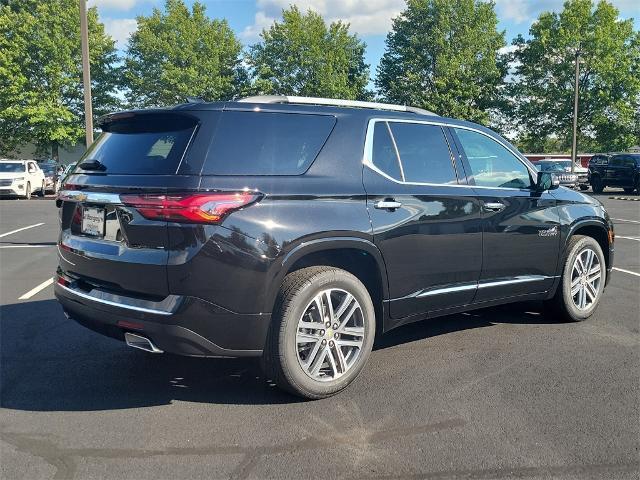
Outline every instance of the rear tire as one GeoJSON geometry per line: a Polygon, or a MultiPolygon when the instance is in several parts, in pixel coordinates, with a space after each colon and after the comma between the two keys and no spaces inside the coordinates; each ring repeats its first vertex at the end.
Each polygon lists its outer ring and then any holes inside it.
{"type": "Polygon", "coordinates": [[[636,187],[626,187],[623,189],[626,194],[630,194],[634,192],[635,188],[636,187]]]}
{"type": "Polygon", "coordinates": [[[368,360],[375,336],[375,310],[367,289],[355,276],[343,270],[326,266],[304,268],[287,275],[278,294],[263,359],[265,374],[281,388],[295,395],[309,399],[318,399],[331,396],[346,388],[358,375],[368,360]]]}
{"type": "Polygon", "coordinates": [[[603,292],[607,273],[604,255],[600,246],[596,240],[591,237],[576,235],[570,239],[563,267],[561,280],[554,297],[545,303],[547,313],[555,316],[558,321],[582,321],[590,317],[596,310],[603,292]]]}
{"type": "Polygon", "coordinates": [[[599,176],[595,176],[591,178],[591,186],[594,193],[602,193],[603,189],[604,189],[604,185],[600,177],[599,176]]]}
{"type": "Polygon", "coordinates": [[[45,197],[46,193],[46,186],[45,181],[43,181],[41,189],[38,194],[39,197],[45,197]]]}

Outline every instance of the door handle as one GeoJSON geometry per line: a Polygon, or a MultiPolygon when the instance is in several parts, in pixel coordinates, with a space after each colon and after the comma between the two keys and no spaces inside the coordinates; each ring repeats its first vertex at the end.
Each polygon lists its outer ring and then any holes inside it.
{"type": "Polygon", "coordinates": [[[486,211],[493,212],[497,212],[502,210],[506,207],[504,203],[498,202],[485,202],[483,206],[484,210],[486,211]]]}
{"type": "Polygon", "coordinates": [[[392,199],[388,199],[386,200],[380,201],[374,204],[374,208],[378,209],[389,210],[394,210],[401,207],[402,205],[403,204],[392,199]]]}

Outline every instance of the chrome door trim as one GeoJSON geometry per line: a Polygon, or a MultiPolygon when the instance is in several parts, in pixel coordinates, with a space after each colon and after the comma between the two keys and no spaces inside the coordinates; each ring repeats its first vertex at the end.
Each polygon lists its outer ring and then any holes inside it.
{"type": "Polygon", "coordinates": [[[524,275],[497,280],[483,281],[438,288],[424,289],[405,296],[388,300],[395,301],[413,298],[421,298],[438,295],[454,293],[476,289],[497,287],[502,286],[522,283],[535,282],[559,278],[559,276],[529,275],[524,275]]]}
{"type": "Polygon", "coordinates": [[[479,282],[478,287],[479,289],[484,288],[489,288],[522,283],[535,282],[558,278],[558,276],[530,275],[523,275],[499,280],[479,282]]]}
{"type": "Polygon", "coordinates": [[[537,171],[522,160],[519,153],[515,151],[505,143],[483,131],[469,126],[457,125],[435,120],[422,120],[404,119],[384,117],[378,117],[368,120],[362,163],[368,168],[389,180],[395,183],[406,185],[416,185],[427,186],[467,188],[515,191],[530,191],[532,190],[507,187],[495,187],[459,184],[448,184],[417,182],[402,181],[394,178],[379,169],[373,164],[372,157],[374,128],[376,123],[381,122],[410,123],[441,126],[443,128],[458,128],[472,131],[485,136],[499,144],[508,150],[519,161],[526,167],[535,179],[537,175],[537,171]]]}

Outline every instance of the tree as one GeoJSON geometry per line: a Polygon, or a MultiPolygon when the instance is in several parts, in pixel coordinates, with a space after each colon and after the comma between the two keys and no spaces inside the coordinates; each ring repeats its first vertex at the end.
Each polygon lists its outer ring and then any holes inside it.
{"type": "Polygon", "coordinates": [[[388,101],[425,108],[439,114],[466,119],[487,124],[490,118],[490,110],[498,105],[501,89],[507,68],[498,50],[505,45],[504,32],[497,32],[498,22],[493,3],[486,3],[475,0],[407,0],[407,9],[394,19],[392,29],[386,40],[386,49],[377,71],[376,85],[381,96],[388,101]]]}
{"type": "Polygon", "coordinates": [[[592,0],[572,0],[564,3],[564,9],[559,13],[548,12],[541,14],[530,30],[530,39],[526,40],[520,36],[516,40],[514,82],[511,86],[513,121],[520,132],[520,143],[524,149],[542,151],[554,138],[564,151],[570,149],[573,113],[575,64],[577,56],[580,66],[579,87],[578,144],[581,150],[603,151],[622,150],[638,143],[640,99],[640,34],[633,30],[632,20],[620,20],[617,8],[603,0],[594,7],[592,0]]]}
{"type": "Polygon", "coordinates": [[[248,62],[253,69],[254,89],[260,93],[293,95],[351,99],[366,99],[368,95],[366,88],[369,78],[369,68],[364,59],[366,45],[354,34],[349,34],[349,25],[339,21],[331,23],[328,27],[320,14],[310,11],[304,14],[294,6],[282,12],[283,19],[261,33],[262,41],[249,49],[248,62]]]}
{"type": "Polygon", "coordinates": [[[243,47],[225,20],[211,19],[206,16],[204,4],[195,1],[190,11],[182,0],[166,0],[164,13],[155,7],[151,16],[137,16],[138,30],[132,34],[127,48],[125,64],[127,92],[126,96],[131,105],[142,107],[171,105],[184,102],[187,96],[196,96],[208,101],[230,99],[242,84],[244,79],[240,55],[243,47]]]}
{"type": "MultiPolygon", "coordinates": [[[[56,157],[58,144],[74,144],[84,136],[84,121],[79,14],[78,2],[74,0],[49,0],[45,2],[34,0],[9,0],[0,7],[0,149],[5,154],[26,143],[34,143],[41,154],[50,154],[56,157]]],[[[88,10],[88,21],[94,114],[98,116],[118,108],[119,101],[116,95],[119,73],[115,64],[117,60],[115,42],[105,33],[103,24],[99,22],[96,7],[88,10]]]]}

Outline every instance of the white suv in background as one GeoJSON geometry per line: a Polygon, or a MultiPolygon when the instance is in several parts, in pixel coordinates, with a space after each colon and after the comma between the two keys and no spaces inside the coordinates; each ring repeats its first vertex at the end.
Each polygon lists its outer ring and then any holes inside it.
{"type": "Polygon", "coordinates": [[[33,192],[37,192],[43,197],[45,193],[45,178],[44,173],[35,161],[29,160],[0,160],[0,196],[15,196],[23,198],[30,199],[33,192]]]}

